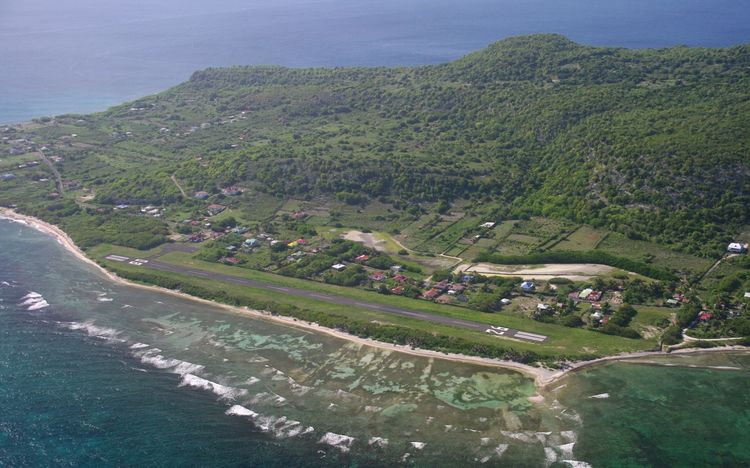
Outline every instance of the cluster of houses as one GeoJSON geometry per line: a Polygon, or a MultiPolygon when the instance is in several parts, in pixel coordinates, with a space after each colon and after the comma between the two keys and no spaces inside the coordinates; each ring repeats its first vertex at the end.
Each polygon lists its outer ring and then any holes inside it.
{"type": "MultiPolygon", "coordinates": [[[[29,153],[36,151],[37,148],[34,142],[25,138],[15,138],[15,139],[10,136],[3,136],[0,140],[3,144],[9,145],[8,154],[12,156],[24,154],[29,153]]],[[[3,133],[9,132],[11,130],[7,129],[3,133]]]]}
{"type": "Polygon", "coordinates": [[[230,186],[221,189],[221,193],[226,196],[237,196],[242,194],[243,190],[237,186],[230,186]]]}
{"type": "Polygon", "coordinates": [[[240,234],[245,234],[250,228],[240,226],[232,229],[228,229],[224,232],[210,230],[211,223],[188,219],[183,221],[183,223],[194,227],[201,227],[206,229],[192,234],[188,237],[188,241],[192,243],[200,243],[206,240],[212,240],[220,238],[229,232],[234,232],[240,234]]]}
{"type": "Polygon", "coordinates": [[[440,303],[445,303],[452,302],[454,297],[458,297],[463,296],[467,288],[466,284],[462,283],[455,283],[444,280],[431,285],[430,289],[426,291],[422,294],[422,298],[440,303]]]}
{"type": "Polygon", "coordinates": [[[682,304],[686,304],[690,302],[690,300],[682,294],[679,293],[675,293],[672,297],[666,300],[665,302],[667,306],[676,307],[681,305],[682,304]]]}
{"type": "Polygon", "coordinates": [[[601,300],[603,296],[603,292],[594,290],[591,288],[586,288],[579,292],[572,292],[569,294],[569,298],[576,302],[581,302],[581,301],[593,303],[597,303],[601,300]]]}
{"type": "MultiPolygon", "coordinates": [[[[240,245],[230,245],[226,247],[228,252],[227,256],[220,258],[219,262],[237,265],[242,261],[233,255],[239,251],[249,252],[256,247],[260,246],[264,242],[272,247],[284,243],[288,249],[293,249],[306,246],[308,242],[303,237],[292,241],[284,241],[276,239],[269,235],[264,233],[260,233],[255,237],[246,238],[240,245]]],[[[287,257],[286,261],[292,261],[298,259],[311,253],[318,253],[321,249],[315,248],[307,251],[303,250],[298,250],[287,257]]],[[[228,231],[241,235],[243,235],[249,232],[249,228],[243,226],[239,226],[228,231]]],[[[219,237],[225,233],[214,233],[219,237]]]]}
{"type": "MultiPolygon", "coordinates": [[[[225,187],[220,190],[221,194],[228,196],[237,196],[241,195],[245,190],[235,185],[225,187]]],[[[199,200],[207,200],[211,195],[208,191],[197,191],[193,193],[193,197],[199,200]]]]}
{"type": "Polygon", "coordinates": [[[388,283],[390,292],[395,295],[403,295],[408,287],[423,289],[424,290],[415,297],[440,303],[449,303],[454,301],[454,299],[465,302],[467,299],[464,293],[467,292],[468,286],[474,279],[474,275],[463,275],[460,281],[455,282],[447,280],[443,280],[436,282],[426,281],[422,282],[403,274],[404,267],[397,265],[392,265],[388,271],[374,271],[369,275],[369,279],[374,282],[388,283]]]}

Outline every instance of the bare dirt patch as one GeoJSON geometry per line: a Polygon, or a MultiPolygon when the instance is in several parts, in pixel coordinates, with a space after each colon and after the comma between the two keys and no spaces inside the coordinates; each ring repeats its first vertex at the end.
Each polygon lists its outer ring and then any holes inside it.
{"type": "Polygon", "coordinates": [[[464,264],[457,267],[456,272],[478,273],[487,276],[509,276],[527,279],[548,280],[554,278],[567,278],[574,281],[586,281],[596,276],[610,274],[615,268],[606,265],[594,264],[553,264],[531,265],[500,265],[485,263],[478,263],[476,264],[464,264]]]}

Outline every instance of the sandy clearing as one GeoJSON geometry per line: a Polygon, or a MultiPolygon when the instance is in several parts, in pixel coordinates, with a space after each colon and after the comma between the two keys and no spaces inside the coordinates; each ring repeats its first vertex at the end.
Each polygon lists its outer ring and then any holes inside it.
{"type": "Polygon", "coordinates": [[[547,280],[553,278],[567,278],[576,281],[584,281],[596,276],[611,273],[615,268],[606,265],[596,264],[553,264],[531,265],[501,265],[486,263],[478,263],[476,264],[463,264],[458,266],[454,271],[458,273],[464,272],[481,274],[487,276],[505,276],[518,277],[527,280],[533,279],[540,280],[547,280]]]}
{"type": "Polygon", "coordinates": [[[382,252],[387,252],[387,242],[383,239],[377,239],[373,233],[366,233],[359,231],[354,230],[346,232],[343,236],[344,239],[355,242],[362,243],[366,246],[382,252]]]}

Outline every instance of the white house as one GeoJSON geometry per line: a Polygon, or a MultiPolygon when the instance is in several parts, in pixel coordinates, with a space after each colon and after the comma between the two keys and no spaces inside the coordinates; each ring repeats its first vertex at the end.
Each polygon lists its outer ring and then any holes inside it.
{"type": "Polygon", "coordinates": [[[346,267],[346,265],[339,263],[332,265],[332,268],[337,271],[343,271],[346,267]]]}
{"type": "Polygon", "coordinates": [[[734,242],[735,243],[730,243],[727,248],[727,251],[733,253],[743,253],[747,252],[747,244],[742,244],[734,242]]]}
{"type": "Polygon", "coordinates": [[[486,222],[482,224],[481,223],[480,227],[489,229],[494,227],[496,223],[494,222],[486,222]]]}

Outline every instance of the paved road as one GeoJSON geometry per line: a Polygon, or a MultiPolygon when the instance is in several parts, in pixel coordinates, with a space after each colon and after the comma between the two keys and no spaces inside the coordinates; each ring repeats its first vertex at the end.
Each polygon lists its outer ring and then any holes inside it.
{"type": "Polygon", "coordinates": [[[40,156],[43,161],[52,171],[55,178],[55,182],[58,189],[59,195],[64,195],[65,191],[64,190],[64,186],[61,175],[55,166],[46,156],[42,150],[38,150],[37,152],[40,156]]]}
{"type": "Polygon", "coordinates": [[[259,289],[265,289],[277,294],[283,294],[331,302],[342,305],[348,305],[384,313],[391,314],[484,332],[500,337],[508,337],[531,342],[543,342],[548,338],[544,336],[503,327],[493,326],[476,322],[379,304],[364,302],[353,298],[282,286],[244,278],[161,262],[157,260],[151,260],[142,266],[164,271],[232,283],[259,289]]]}

